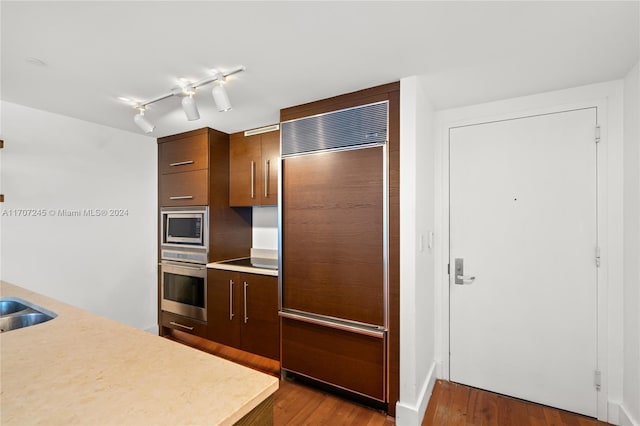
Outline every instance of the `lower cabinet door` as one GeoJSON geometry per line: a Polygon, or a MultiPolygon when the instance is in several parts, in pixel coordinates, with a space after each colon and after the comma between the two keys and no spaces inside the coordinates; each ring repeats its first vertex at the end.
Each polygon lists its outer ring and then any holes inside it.
{"type": "Polygon", "coordinates": [[[241,349],[253,353],[273,359],[278,360],[280,350],[278,304],[278,284],[277,277],[254,274],[244,274],[239,274],[239,284],[238,289],[242,291],[241,299],[243,302],[241,323],[241,349]]]}
{"type": "Polygon", "coordinates": [[[279,360],[280,345],[279,332],[278,301],[278,282],[277,277],[212,269],[208,269],[207,295],[208,311],[208,338],[213,341],[272,359],[279,360]]]}
{"type": "Polygon", "coordinates": [[[282,318],[282,342],[281,365],[283,369],[309,377],[385,403],[385,337],[374,337],[289,318],[282,318]]]}
{"type": "Polygon", "coordinates": [[[207,296],[209,339],[228,346],[239,348],[241,336],[240,331],[240,323],[242,314],[240,310],[241,305],[239,287],[243,284],[238,282],[238,273],[222,270],[208,269],[207,296]]]}

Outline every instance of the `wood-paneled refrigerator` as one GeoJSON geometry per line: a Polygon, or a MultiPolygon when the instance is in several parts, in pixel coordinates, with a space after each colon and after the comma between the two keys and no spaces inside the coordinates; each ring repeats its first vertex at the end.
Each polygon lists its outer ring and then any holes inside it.
{"type": "Polygon", "coordinates": [[[281,126],[282,144],[280,223],[281,266],[280,273],[282,342],[281,359],[283,371],[307,377],[384,404],[387,400],[388,264],[388,151],[388,101],[383,101],[283,122],[281,126]]]}

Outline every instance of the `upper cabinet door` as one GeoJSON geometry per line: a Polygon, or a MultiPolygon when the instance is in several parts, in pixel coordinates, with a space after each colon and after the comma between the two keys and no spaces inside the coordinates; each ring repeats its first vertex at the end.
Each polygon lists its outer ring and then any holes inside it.
{"type": "Polygon", "coordinates": [[[278,196],[278,179],[280,144],[279,130],[250,136],[244,136],[244,131],[230,136],[230,165],[229,188],[229,205],[234,207],[247,206],[276,205],[278,196]]]}
{"type": "Polygon", "coordinates": [[[208,136],[206,132],[202,134],[196,135],[159,144],[159,174],[164,174],[190,171],[204,169],[208,168],[208,136]]]}
{"type": "Polygon", "coordinates": [[[261,157],[260,135],[246,137],[241,133],[232,135],[230,139],[230,151],[229,206],[247,206],[258,205],[260,201],[260,187],[261,157]]]}
{"type": "Polygon", "coordinates": [[[278,197],[278,179],[280,160],[280,131],[275,131],[262,134],[261,147],[262,152],[263,182],[262,188],[263,192],[261,205],[277,205],[278,197]]]}

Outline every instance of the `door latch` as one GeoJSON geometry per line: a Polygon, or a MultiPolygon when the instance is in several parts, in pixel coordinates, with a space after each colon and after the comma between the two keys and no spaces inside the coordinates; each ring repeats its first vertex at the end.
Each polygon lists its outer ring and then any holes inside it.
{"type": "Polygon", "coordinates": [[[463,258],[455,258],[455,266],[454,273],[455,279],[454,283],[458,285],[471,284],[477,278],[474,276],[465,276],[464,273],[463,258]]]}

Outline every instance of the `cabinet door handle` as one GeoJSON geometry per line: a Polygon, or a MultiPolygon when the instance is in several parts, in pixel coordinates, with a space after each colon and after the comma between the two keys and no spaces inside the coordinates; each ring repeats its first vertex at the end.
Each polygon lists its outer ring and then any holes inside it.
{"type": "Polygon", "coordinates": [[[264,190],[265,198],[269,196],[268,189],[269,182],[270,166],[270,162],[269,160],[265,160],[265,167],[264,186],[264,190]]]}
{"type": "Polygon", "coordinates": [[[255,162],[253,161],[251,161],[251,198],[254,199],[255,197],[255,162]]]}
{"type": "Polygon", "coordinates": [[[170,167],[174,167],[179,166],[192,164],[195,162],[192,160],[188,160],[190,161],[186,161],[171,163],[169,165],[170,167]]]}
{"type": "Polygon", "coordinates": [[[175,322],[172,321],[168,324],[192,331],[194,330],[194,327],[188,326],[175,322]]]}
{"type": "Polygon", "coordinates": [[[246,324],[248,321],[247,302],[247,293],[248,285],[245,280],[244,285],[244,323],[246,324]]]}
{"type": "Polygon", "coordinates": [[[229,320],[232,320],[234,316],[233,309],[233,287],[234,283],[233,280],[229,280],[229,310],[230,314],[229,316],[229,320]]]}
{"type": "Polygon", "coordinates": [[[170,196],[169,199],[172,200],[180,200],[189,199],[193,199],[193,196],[189,195],[185,195],[187,196],[170,196]]]}

